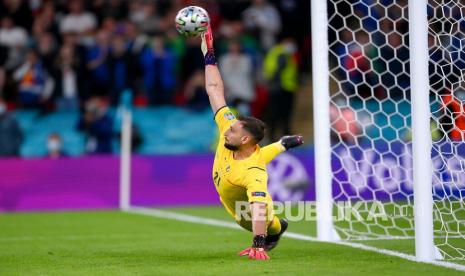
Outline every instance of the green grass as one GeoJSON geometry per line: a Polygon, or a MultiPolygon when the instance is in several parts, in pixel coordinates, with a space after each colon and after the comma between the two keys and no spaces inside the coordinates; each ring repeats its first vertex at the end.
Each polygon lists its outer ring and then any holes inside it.
{"type": "MultiPolygon", "coordinates": [[[[181,274],[196,275],[242,275],[246,274],[311,275],[375,275],[421,275],[430,274],[459,275],[459,271],[407,261],[402,259],[332,244],[308,242],[283,238],[278,248],[269,253],[272,259],[268,262],[251,261],[246,258],[236,256],[237,252],[250,245],[251,238],[250,233],[226,228],[182,222],[114,211],[97,211],[91,212],[35,213],[0,214],[0,275],[177,275],[181,274]]],[[[175,208],[177,212],[232,221],[221,207],[206,207],[204,208],[175,208]]],[[[310,234],[311,222],[297,222],[291,224],[290,231],[310,234]]]]}
{"type": "MultiPolygon", "coordinates": [[[[334,225],[343,231],[338,231],[341,238],[345,240],[350,236],[346,233],[351,233],[351,241],[379,248],[392,250],[412,255],[415,255],[415,242],[413,238],[397,240],[355,240],[361,235],[352,233],[349,229],[364,233],[371,231],[373,238],[377,235],[385,235],[383,236],[393,235],[402,237],[407,236],[414,237],[413,226],[413,211],[412,206],[407,204],[397,203],[395,209],[392,203],[383,205],[388,219],[384,221],[379,219],[371,222],[363,220],[358,223],[352,215],[350,223],[344,220],[336,221],[334,225]],[[400,206],[409,207],[404,209],[402,214],[397,210],[400,206]]],[[[199,216],[227,220],[232,221],[227,213],[221,208],[208,208],[210,207],[198,208],[171,208],[172,211],[199,216]]],[[[454,248],[465,248],[465,240],[460,238],[451,238],[449,237],[447,241],[441,238],[436,238],[435,243],[441,250],[453,257],[458,257],[465,253],[465,252],[460,253],[456,252],[454,248]]],[[[303,220],[291,222],[289,231],[316,237],[316,221],[310,221],[303,220]]],[[[362,218],[366,218],[368,214],[367,210],[371,210],[368,202],[365,206],[359,209],[362,218]]],[[[465,265],[465,260],[453,260],[452,262],[465,265]]],[[[295,216],[298,212],[294,207],[290,214],[295,216]]],[[[435,229],[440,229],[440,225],[437,220],[435,223],[435,229]]],[[[454,222],[459,217],[463,221],[463,217],[456,216],[456,219],[449,219],[454,222]]],[[[335,208],[333,213],[337,215],[337,209],[335,208]]],[[[458,235],[451,232],[449,233],[452,235],[458,235]]]]}

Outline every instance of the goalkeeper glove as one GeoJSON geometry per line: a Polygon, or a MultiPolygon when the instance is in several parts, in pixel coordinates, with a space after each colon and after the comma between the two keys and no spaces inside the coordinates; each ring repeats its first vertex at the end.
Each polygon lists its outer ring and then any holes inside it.
{"type": "Polygon", "coordinates": [[[239,256],[249,256],[249,259],[262,260],[266,260],[270,259],[270,258],[266,252],[265,248],[265,244],[266,236],[264,235],[255,235],[253,240],[253,244],[252,247],[250,247],[244,250],[239,253],[239,256]]]}
{"type": "Polygon", "coordinates": [[[301,145],[304,143],[302,135],[294,135],[290,136],[285,136],[280,139],[281,144],[285,147],[286,150],[288,150],[291,148],[293,148],[301,145]]]}
{"type": "Polygon", "coordinates": [[[204,33],[201,36],[202,41],[201,45],[201,49],[204,56],[204,61],[205,65],[216,65],[217,63],[214,53],[213,44],[213,36],[212,31],[210,26],[208,26],[208,30],[204,33]]]}

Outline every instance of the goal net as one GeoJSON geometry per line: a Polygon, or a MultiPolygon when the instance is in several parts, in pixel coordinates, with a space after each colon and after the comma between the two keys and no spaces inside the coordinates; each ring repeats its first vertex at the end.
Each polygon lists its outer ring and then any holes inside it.
{"type": "Polygon", "coordinates": [[[465,259],[465,211],[463,200],[465,193],[465,93],[465,6],[462,1],[430,0],[428,6],[429,42],[429,68],[431,93],[432,129],[435,141],[432,148],[433,168],[434,224],[435,244],[447,259],[465,259]]]}
{"type": "MultiPolygon", "coordinates": [[[[412,121],[411,110],[409,33],[416,31],[408,28],[408,0],[359,0],[344,1],[330,0],[328,4],[328,32],[329,52],[331,140],[332,154],[331,158],[334,206],[333,215],[334,226],[341,239],[359,240],[400,239],[408,241],[414,238],[413,192],[411,127],[412,121]]],[[[433,195],[434,242],[442,256],[447,259],[465,259],[465,211],[462,197],[465,193],[465,139],[465,51],[465,6],[459,1],[436,1],[430,0],[428,4],[430,97],[431,123],[431,136],[433,143],[431,154],[433,166],[433,182],[431,187],[433,195]]]]}

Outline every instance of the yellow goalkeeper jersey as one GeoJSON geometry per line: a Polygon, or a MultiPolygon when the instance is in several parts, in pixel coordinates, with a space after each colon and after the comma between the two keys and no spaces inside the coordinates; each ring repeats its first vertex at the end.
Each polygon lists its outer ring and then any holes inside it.
{"type": "Polygon", "coordinates": [[[228,107],[224,106],[218,110],[214,117],[216,123],[219,129],[219,142],[216,151],[213,168],[212,176],[217,191],[223,203],[230,213],[235,209],[234,203],[238,201],[259,202],[272,203],[272,199],[268,192],[267,185],[268,178],[266,165],[285,149],[279,142],[271,144],[262,148],[257,144],[254,154],[245,159],[236,161],[233,157],[233,152],[224,146],[225,140],[224,134],[232,124],[238,121],[228,107]]]}

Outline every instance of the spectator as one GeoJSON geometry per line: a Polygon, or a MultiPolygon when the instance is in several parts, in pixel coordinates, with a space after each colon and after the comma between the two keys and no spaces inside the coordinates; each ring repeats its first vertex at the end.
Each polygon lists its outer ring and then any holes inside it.
{"type": "Polygon", "coordinates": [[[341,43],[336,47],[334,51],[338,56],[341,66],[347,74],[341,74],[339,79],[348,79],[349,81],[343,82],[343,90],[348,95],[356,94],[366,98],[373,96],[373,90],[378,87],[377,79],[372,64],[379,64],[373,60],[377,53],[376,49],[370,41],[368,33],[362,31],[354,33],[348,29],[343,29],[341,32],[341,43]]]}
{"type": "Polygon", "coordinates": [[[334,99],[334,102],[331,102],[330,107],[331,134],[331,138],[334,144],[335,142],[342,141],[348,144],[352,144],[356,143],[358,138],[362,136],[362,129],[361,124],[357,121],[357,117],[355,111],[351,107],[347,105],[347,99],[339,97],[334,99]]]}
{"type": "Polygon", "coordinates": [[[68,33],[70,32],[79,34],[80,39],[80,43],[88,44],[89,40],[89,37],[97,26],[97,21],[95,15],[91,13],[84,10],[83,3],[81,0],[71,0],[68,5],[69,9],[69,14],[65,15],[60,22],[60,33],[68,33]]]}
{"type": "Polygon", "coordinates": [[[108,62],[109,62],[110,40],[110,34],[103,30],[100,30],[96,35],[96,44],[88,49],[86,55],[86,63],[89,74],[90,91],[92,96],[108,96],[110,87],[110,70],[108,62]]]}
{"type": "Polygon", "coordinates": [[[7,108],[6,102],[0,98],[0,156],[4,157],[15,156],[19,156],[19,150],[23,139],[23,135],[21,130],[16,120],[13,116],[8,113],[7,108]]]}
{"type": "Polygon", "coordinates": [[[465,141],[465,116],[464,112],[465,104],[465,89],[461,86],[454,87],[452,92],[448,91],[444,92],[441,96],[441,101],[442,109],[444,114],[440,117],[440,124],[442,129],[448,136],[451,141],[460,142],[465,141]]]}
{"type": "MultiPolygon", "coordinates": [[[[244,24],[239,20],[234,20],[236,21],[223,22],[218,32],[226,39],[220,40],[219,48],[226,52],[229,48],[228,42],[232,41],[236,41],[240,44],[242,52],[251,58],[253,64],[253,68],[254,72],[258,72],[261,65],[263,59],[260,46],[258,42],[255,38],[244,32],[244,24]]],[[[255,77],[261,77],[260,75],[255,77]]]]}
{"type": "Polygon", "coordinates": [[[145,3],[144,3],[142,8],[143,14],[142,20],[138,22],[138,25],[141,31],[148,34],[155,34],[160,32],[161,20],[161,19],[157,14],[157,10],[156,3],[154,2],[147,2],[145,3]]]}
{"type": "Polygon", "coordinates": [[[56,42],[52,34],[50,33],[42,33],[38,38],[37,45],[37,49],[40,56],[40,60],[42,61],[45,68],[49,73],[53,70],[53,65],[57,52],[58,51],[56,42]]]}
{"type": "Polygon", "coordinates": [[[243,13],[243,21],[247,30],[252,31],[256,36],[259,40],[261,45],[263,49],[267,50],[271,48],[276,42],[276,37],[281,30],[281,19],[280,15],[275,7],[266,0],[253,0],[251,6],[246,9],[243,13]]]}
{"type": "Polygon", "coordinates": [[[146,46],[148,39],[146,35],[140,33],[138,27],[134,23],[130,21],[125,21],[123,27],[123,33],[126,45],[127,52],[129,56],[129,60],[128,69],[132,76],[128,79],[129,85],[133,91],[137,92],[141,91],[141,83],[140,79],[143,74],[140,62],[140,53],[146,46]]]}
{"type": "Polygon", "coordinates": [[[241,45],[236,41],[231,41],[229,44],[229,51],[219,59],[220,70],[222,75],[225,88],[225,94],[227,101],[233,105],[242,115],[250,115],[250,103],[255,99],[254,88],[254,78],[252,61],[250,57],[242,53],[241,52],[241,45]]]}
{"type": "Polygon", "coordinates": [[[4,65],[6,70],[14,70],[20,64],[24,61],[26,49],[28,38],[26,30],[19,26],[15,26],[13,21],[11,17],[5,17],[1,20],[0,29],[0,45],[8,47],[8,58],[4,65]]]}
{"type": "Polygon", "coordinates": [[[62,157],[66,157],[67,155],[63,150],[63,145],[62,140],[59,134],[57,133],[53,133],[48,136],[47,143],[47,157],[53,159],[58,159],[62,157]]]}
{"type": "Polygon", "coordinates": [[[52,34],[56,41],[59,39],[59,27],[56,14],[55,9],[54,3],[52,1],[48,1],[43,4],[39,14],[35,17],[32,28],[32,35],[35,37],[39,37],[41,34],[46,32],[52,34]]]}
{"type": "Polygon", "coordinates": [[[128,45],[127,46],[130,51],[133,55],[137,56],[146,44],[148,39],[146,35],[145,34],[141,34],[138,28],[134,23],[130,21],[126,21],[124,24],[124,31],[125,39],[128,45]]]}
{"type": "Polygon", "coordinates": [[[150,47],[146,47],[141,53],[140,60],[143,73],[144,89],[151,105],[173,104],[174,91],[176,82],[175,74],[176,58],[172,51],[165,47],[163,37],[159,36],[156,36],[152,39],[150,47]]]}
{"type": "Polygon", "coordinates": [[[295,56],[297,50],[297,46],[292,38],[285,38],[278,44],[271,49],[267,54],[264,61],[264,75],[268,82],[268,86],[270,94],[269,117],[270,139],[274,141],[280,136],[292,133],[290,124],[291,114],[293,110],[294,95],[298,87],[298,81],[297,62],[295,56]],[[278,128],[282,128],[282,135],[277,133],[278,128]]]}
{"type": "Polygon", "coordinates": [[[146,16],[144,8],[144,3],[140,0],[134,0],[129,2],[129,12],[128,16],[130,21],[136,24],[140,24],[144,20],[146,16]]]}
{"type": "Polygon", "coordinates": [[[197,70],[187,82],[184,92],[184,96],[186,100],[187,107],[193,110],[201,111],[210,106],[208,96],[205,90],[205,82],[204,75],[203,71],[197,70]]]}
{"type": "Polygon", "coordinates": [[[182,70],[180,75],[182,83],[185,83],[191,78],[194,73],[199,70],[203,70],[204,66],[204,60],[202,55],[198,55],[198,38],[187,38],[185,40],[186,46],[184,54],[181,61],[180,60],[182,70]]]}
{"type": "Polygon", "coordinates": [[[105,31],[110,34],[117,33],[115,32],[119,31],[120,26],[119,28],[117,21],[112,17],[106,17],[102,19],[102,21],[100,29],[105,31]]]}
{"type": "Polygon", "coordinates": [[[56,83],[54,93],[55,102],[59,110],[76,110],[79,106],[79,94],[82,90],[83,76],[82,72],[80,71],[79,60],[76,56],[73,46],[67,45],[63,45],[60,51],[58,59],[55,61],[54,66],[53,75],[56,83]]]}
{"type": "Polygon", "coordinates": [[[46,109],[44,105],[51,95],[54,87],[54,81],[46,70],[41,61],[36,50],[30,49],[27,54],[26,60],[14,73],[13,77],[18,82],[19,98],[20,104],[24,107],[31,107],[35,108],[39,106],[42,110],[46,109]]]}
{"type": "Polygon", "coordinates": [[[14,20],[14,25],[20,26],[22,28],[28,31],[31,29],[32,22],[33,18],[31,17],[32,13],[29,4],[32,1],[20,0],[4,0],[0,2],[0,17],[8,16],[14,20]]]}
{"type": "Polygon", "coordinates": [[[112,118],[108,112],[108,105],[107,101],[100,97],[93,97],[87,101],[84,112],[81,117],[78,123],[78,129],[86,133],[86,152],[92,154],[103,154],[112,152],[112,146],[113,122],[112,118]]]}
{"type": "MultiPolygon", "coordinates": [[[[86,59],[87,51],[88,50],[85,46],[78,44],[78,38],[77,34],[73,33],[66,33],[68,34],[63,34],[62,39],[62,45],[72,48],[71,50],[73,57],[73,67],[79,72],[79,76],[86,79],[90,79],[89,74],[87,67],[86,59]]],[[[91,90],[91,82],[87,81],[82,81],[77,84],[80,85],[79,90],[79,98],[82,105],[86,100],[90,98],[91,90]]]]}
{"type": "Polygon", "coordinates": [[[3,90],[5,85],[6,77],[6,72],[4,66],[8,56],[8,48],[2,45],[0,45],[0,97],[3,97],[3,90]]]}
{"type": "Polygon", "coordinates": [[[130,55],[125,44],[124,37],[120,35],[117,35],[113,37],[111,44],[111,50],[109,59],[109,63],[111,83],[111,89],[110,96],[112,105],[117,105],[121,94],[123,90],[129,87],[129,83],[131,79],[135,77],[130,69],[130,55]]]}

